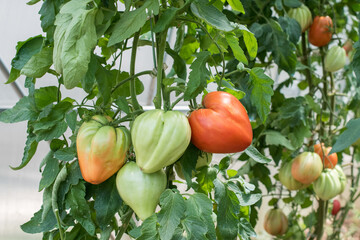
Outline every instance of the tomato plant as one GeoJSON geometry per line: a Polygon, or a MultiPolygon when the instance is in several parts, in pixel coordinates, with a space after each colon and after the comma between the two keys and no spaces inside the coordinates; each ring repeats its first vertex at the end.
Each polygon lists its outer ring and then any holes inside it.
{"type": "Polygon", "coordinates": [[[360,47],[357,14],[360,5],[353,1],[279,1],[210,1],[202,0],[184,1],[46,0],[31,0],[28,5],[41,4],[39,15],[43,34],[18,42],[11,66],[8,83],[25,79],[26,95],[12,108],[0,113],[0,121],[6,123],[27,122],[27,136],[22,161],[11,169],[21,169],[34,159],[41,163],[39,189],[44,194],[42,208],[20,228],[27,233],[43,233],[43,239],[121,239],[125,234],[134,239],[254,239],[263,228],[258,226],[259,212],[266,204],[272,209],[281,205],[288,211],[286,225],[284,215],[273,209],[280,221],[266,220],[267,228],[284,239],[344,239],[344,233],[340,231],[360,196],[358,171],[360,159],[359,149],[354,144],[360,135],[360,95],[358,91],[360,79],[360,47]],[[113,143],[123,146],[117,162],[101,161],[82,164],[98,133],[104,133],[96,152],[112,157],[113,143]],[[314,143],[324,143],[324,155],[338,154],[335,169],[323,168],[321,157],[313,151],[314,143]],[[336,218],[329,218],[329,198],[340,194],[345,203],[336,218]],[[332,56],[332,52],[349,41],[355,44],[342,68],[335,60],[344,60],[342,50],[332,56]],[[36,147],[43,141],[49,143],[48,154],[39,158],[36,147]],[[213,159],[207,166],[199,167],[202,152],[212,153],[213,159]],[[180,167],[185,181],[178,181],[174,174],[180,167]],[[307,36],[306,29],[312,19],[307,8],[315,17],[307,36]],[[125,127],[130,129],[131,141],[127,137],[125,127]],[[83,170],[91,166],[98,171],[83,170]]]}
{"type": "Polygon", "coordinates": [[[309,42],[313,45],[319,47],[325,46],[326,45],[331,41],[332,35],[332,29],[333,25],[332,20],[329,16],[316,16],[314,19],[309,31],[309,42]]]}
{"type": "Polygon", "coordinates": [[[193,111],[189,117],[189,121],[192,133],[191,140],[194,145],[203,151],[213,153],[232,153],[245,150],[251,143],[253,136],[251,125],[246,111],[242,104],[232,94],[217,91],[206,94],[203,100],[203,104],[204,108],[193,111]]]}
{"type": "Polygon", "coordinates": [[[92,117],[90,121],[83,123],[80,128],[76,139],[77,153],[81,172],[84,180],[93,184],[98,184],[103,182],[116,173],[122,166],[125,162],[126,155],[130,144],[130,137],[127,129],[123,127],[119,128],[116,128],[109,126],[111,119],[104,116],[97,115],[92,117]]]}
{"type": "Polygon", "coordinates": [[[315,144],[314,147],[314,152],[318,154],[323,162],[324,168],[331,168],[331,169],[335,168],[336,165],[338,161],[338,158],[336,153],[329,154],[332,148],[330,147],[325,147],[323,143],[319,144],[315,144]]]}

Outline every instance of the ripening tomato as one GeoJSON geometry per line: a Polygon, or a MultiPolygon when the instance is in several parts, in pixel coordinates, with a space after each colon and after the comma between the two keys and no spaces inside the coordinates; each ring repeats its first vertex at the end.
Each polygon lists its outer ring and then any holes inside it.
{"type": "Polygon", "coordinates": [[[292,176],[298,181],[304,184],[309,184],[316,180],[320,175],[322,171],[323,167],[323,165],[321,160],[318,154],[309,152],[304,152],[297,156],[293,161],[293,163],[291,169],[292,176]]]}
{"type": "Polygon", "coordinates": [[[282,235],[287,232],[288,226],[288,220],[286,216],[281,209],[271,209],[266,213],[264,221],[264,228],[266,232],[274,236],[278,236],[282,235]]]}
{"type": "Polygon", "coordinates": [[[299,182],[292,176],[291,171],[293,160],[292,161],[283,163],[279,171],[279,179],[282,184],[287,188],[290,190],[297,190],[305,188],[309,185],[308,184],[304,184],[300,182],[299,182]]]}
{"type": "Polygon", "coordinates": [[[333,154],[328,155],[332,148],[330,147],[325,147],[324,143],[320,143],[322,144],[318,144],[314,145],[314,152],[318,154],[320,157],[324,165],[324,168],[331,168],[331,169],[335,168],[336,165],[338,161],[338,158],[336,153],[331,153],[333,154]],[[325,157],[324,159],[324,155],[325,153],[325,157]]]}
{"type": "Polygon", "coordinates": [[[309,31],[309,42],[313,45],[319,47],[327,45],[330,41],[332,37],[332,33],[331,31],[333,26],[332,19],[328,16],[316,16],[314,19],[309,31]]]}
{"type": "Polygon", "coordinates": [[[82,124],[77,135],[76,141],[79,164],[82,175],[85,181],[94,184],[100,184],[109,178],[121,168],[125,161],[126,154],[130,145],[130,135],[128,131],[125,127],[121,127],[115,128],[109,125],[111,118],[107,116],[96,115],[89,121],[82,124]]]}
{"type": "Polygon", "coordinates": [[[233,153],[243,151],[251,144],[253,136],[252,129],[248,115],[245,109],[238,99],[229,93],[218,91],[207,93],[203,100],[204,109],[199,109],[192,112],[189,117],[189,121],[192,133],[191,140],[196,147],[203,151],[213,153],[233,153]]]}
{"type": "Polygon", "coordinates": [[[333,202],[333,207],[331,213],[333,216],[336,216],[338,212],[339,212],[341,208],[341,204],[340,204],[339,200],[335,199],[333,202]]]}
{"type": "Polygon", "coordinates": [[[130,206],[141,220],[144,220],[150,216],[155,212],[156,207],[159,202],[160,197],[162,193],[166,188],[167,181],[165,172],[162,169],[156,172],[152,173],[146,173],[142,172],[135,162],[127,162],[119,171],[116,177],[116,185],[120,196],[125,203],[130,206]]]}

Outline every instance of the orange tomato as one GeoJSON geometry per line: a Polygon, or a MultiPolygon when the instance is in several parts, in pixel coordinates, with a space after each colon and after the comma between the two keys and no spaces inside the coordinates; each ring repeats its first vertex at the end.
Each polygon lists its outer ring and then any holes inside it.
{"type": "Polygon", "coordinates": [[[331,153],[333,154],[328,155],[332,148],[330,147],[325,147],[324,143],[320,143],[322,144],[318,144],[314,145],[314,152],[318,154],[323,162],[324,168],[328,168],[333,169],[336,165],[338,161],[338,157],[336,153],[331,153]],[[325,153],[325,158],[324,156],[325,153]]]}
{"type": "Polygon", "coordinates": [[[319,47],[327,45],[330,41],[332,37],[332,34],[331,29],[333,25],[332,20],[329,16],[316,16],[314,19],[313,23],[310,28],[309,33],[309,42],[313,45],[319,47]]]}

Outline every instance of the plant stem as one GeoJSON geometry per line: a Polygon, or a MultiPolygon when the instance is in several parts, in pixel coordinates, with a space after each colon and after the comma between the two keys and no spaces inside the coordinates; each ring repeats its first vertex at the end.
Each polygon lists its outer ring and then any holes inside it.
{"type": "MultiPolygon", "coordinates": [[[[329,125],[328,136],[331,137],[332,135],[332,127],[334,118],[335,104],[335,95],[331,95],[330,98],[330,110],[329,125]]],[[[332,73],[330,73],[330,92],[333,93],[334,89],[334,81],[332,73]]]]}
{"type": "MultiPolygon", "coordinates": [[[[328,99],[328,88],[327,77],[327,73],[325,69],[324,60],[324,51],[323,47],[320,47],[321,59],[322,66],[323,72],[323,78],[322,80],[323,84],[322,101],[322,110],[323,112],[326,111],[328,99]]],[[[321,140],[326,139],[327,139],[325,135],[325,128],[324,123],[321,118],[320,121],[320,133],[319,131],[320,138],[321,140]]]]}
{"type": "Polygon", "coordinates": [[[309,60],[308,56],[308,52],[306,44],[306,36],[305,32],[303,33],[302,34],[302,48],[303,60],[303,64],[309,68],[305,69],[306,78],[308,82],[309,90],[309,95],[312,96],[314,95],[314,88],[312,80],[312,76],[311,73],[309,60]]]}
{"type": "Polygon", "coordinates": [[[327,204],[326,201],[319,199],[318,204],[319,202],[319,206],[317,212],[317,223],[315,231],[315,235],[317,240],[320,240],[323,234],[324,228],[323,229],[325,218],[326,220],[326,213],[327,209],[326,208],[327,204]]]}
{"type": "Polygon", "coordinates": [[[135,78],[140,76],[150,74],[148,75],[153,74],[153,71],[149,70],[145,70],[147,71],[143,71],[133,75],[134,76],[131,76],[123,80],[114,87],[111,91],[112,94],[118,87],[119,87],[129,81],[135,79],[135,78]]]}
{"type": "Polygon", "coordinates": [[[130,221],[133,214],[133,210],[129,207],[129,208],[125,214],[121,217],[122,221],[122,226],[121,224],[120,230],[117,236],[116,235],[116,240],[120,240],[128,227],[130,221]]]}
{"type": "MultiPolygon", "coordinates": [[[[134,36],[132,49],[130,67],[130,77],[134,76],[135,70],[135,66],[137,47],[141,29],[137,32],[136,32],[134,36]]],[[[130,83],[130,91],[132,104],[135,110],[137,110],[141,109],[141,107],[138,102],[136,96],[136,83],[134,79],[134,77],[130,83]]]]}
{"type": "Polygon", "coordinates": [[[181,96],[173,102],[170,108],[172,110],[175,106],[175,105],[181,101],[183,98],[184,100],[184,94],[181,95],[183,96],[181,96]]]}
{"type": "Polygon", "coordinates": [[[156,95],[154,100],[155,108],[157,109],[161,109],[162,101],[161,93],[162,89],[163,69],[163,64],[164,56],[166,45],[166,41],[167,31],[163,31],[165,32],[160,33],[157,39],[158,44],[157,45],[158,49],[157,62],[158,67],[157,70],[157,88],[156,95]]]}

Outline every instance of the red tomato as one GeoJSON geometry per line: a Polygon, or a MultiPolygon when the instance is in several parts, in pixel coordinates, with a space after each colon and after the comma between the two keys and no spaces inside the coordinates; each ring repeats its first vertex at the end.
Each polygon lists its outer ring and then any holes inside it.
{"type": "Polygon", "coordinates": [[[253,136],[251,124],[246,110],[237,98],[226,92],[216,91],[208,94],[204,97],[203,102],[204,109],[199,109],[192,112],[189,117],[189,122],[191,127],[192,135],[191,142],[198,148],[203,151],[213,153],[233,153],[243,151],[251,144],[253,136]]]}
{"type": "Polygon", "coordinates": [[[327,45],[330,41],[332,37],[332,34],[331,29],[333,25],[332,20],[329,16],[316,16],[314,19],[313,23],[310,28],[309,33],[309,42],[313,45],[319,47],[327,45]]]}
{"type": "Polygon", "coordinates": [[[339,201],[335,199],[333,202],[333,207],[331,213],[333,216],[336,216],[337,214],[340,210],[341,206],[339,201]]]}
{"type": "Polygon", "coordinates": [[[318,144],[314,145],[314,152],[318,154],[320,157],[324,165],[324,168],[329,168],[333,169],[336,165],[338,161],[338,158],[336,153],[332,153],[331,155],[328,155],[332,148],[330,147],[326,147],[325,148],[324,143],[320,144],[322,145],[318,144]],[[325,159],[323,155],[323,154],[325,154],[325,159]]]}

